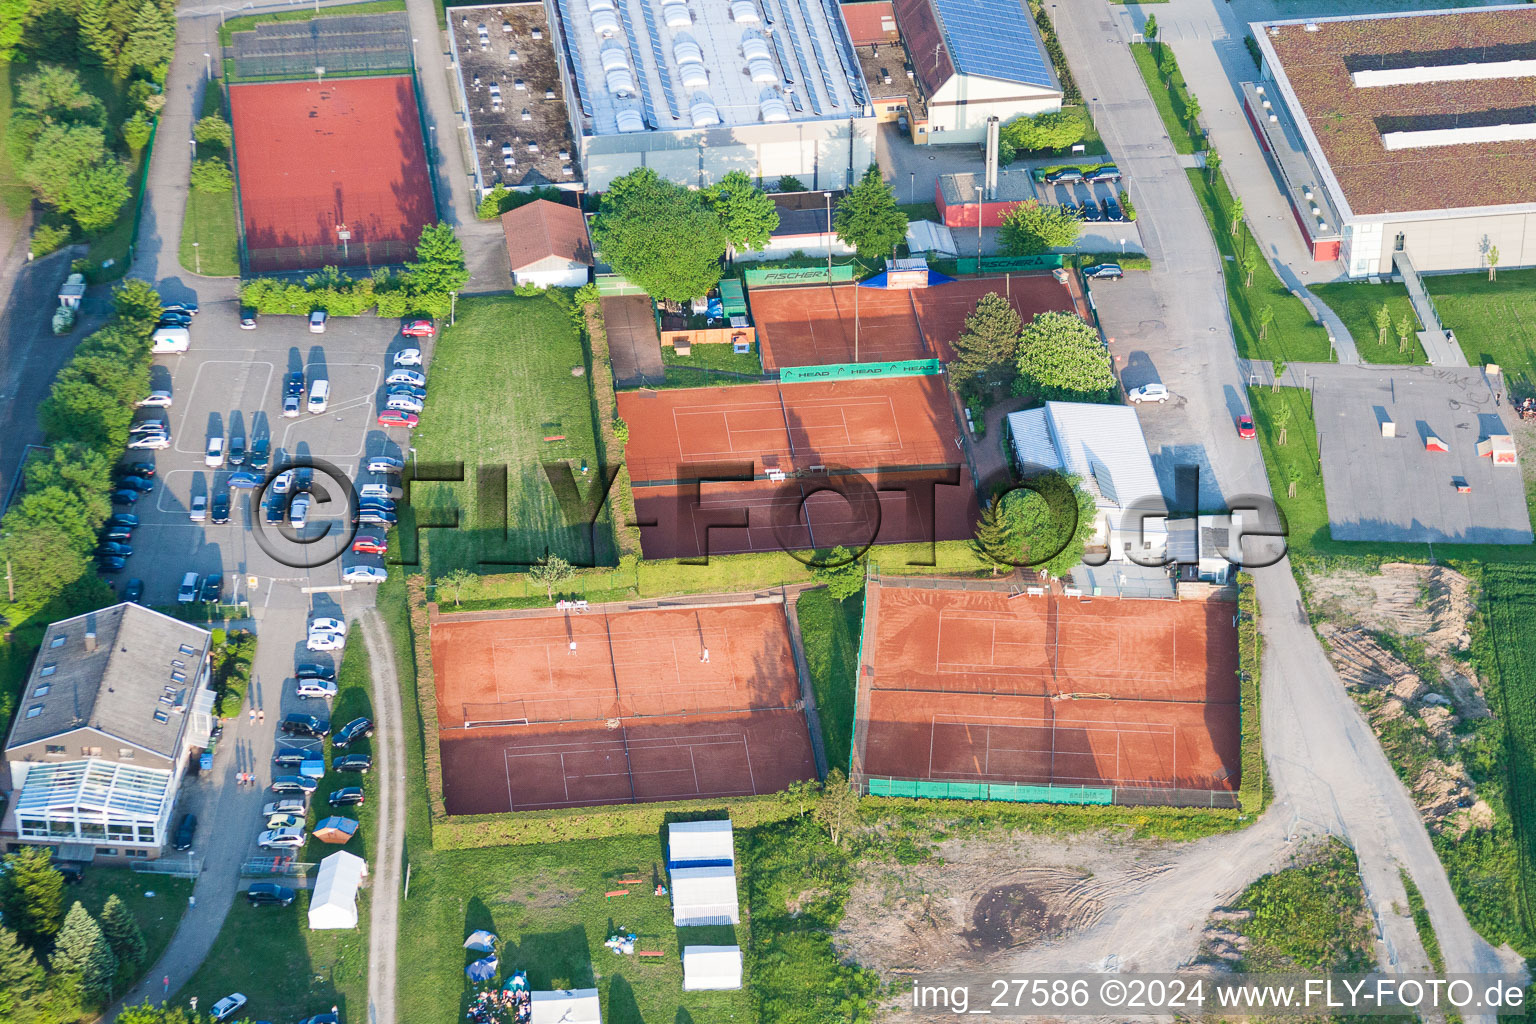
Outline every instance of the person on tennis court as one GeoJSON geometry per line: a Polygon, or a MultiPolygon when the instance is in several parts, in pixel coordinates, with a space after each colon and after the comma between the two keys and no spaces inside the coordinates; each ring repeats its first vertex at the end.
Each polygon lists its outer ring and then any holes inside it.
{"type": "Polygon", "coordinates": [[[703,647],[701,654],[701,663],[708,664],[710,660],[709,651],[707,647],[703,647]]]}
{"type": "Polygon", "coordinates": [[[576,655],[577,645],[575,640],[571,640],[569,643],[569,655],[576,655]]]}

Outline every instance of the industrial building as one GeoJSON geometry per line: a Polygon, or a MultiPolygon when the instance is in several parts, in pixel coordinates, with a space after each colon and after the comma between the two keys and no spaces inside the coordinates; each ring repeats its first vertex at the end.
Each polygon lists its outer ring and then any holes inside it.
{"type": "Polygon", "coordinates": [[[987,118],[995,116],[1002,121],[1060,110],[1064,93],[1038,31],[1025,5],[1015,0],[893,0],[895,20],[926,109],[925,140],[931,144],[980,144],[985,141],[987,118]]]}
{"type": "Polygon", "coordinates": [[[531,3],[452,9],[450,26],[482,192],[499,182],[511,187],[548,184],[602,191],[614,180],[644,165],[673,182],[704,188],[735,169],[766,182],[793,175],[814,190],[844,188],[875,161],[875,115],[861,68],[834,0],[549,0],[549,4],[531,3]]]}
{"type": "Polygon", "coordinates": [[[1261,59],[1259,80],[1241,85],[1246,113],[1279,176],[1300,228],[1317,261],[1340,260],[1351,277],[1420,272],[1477,270],[1496,260],[1499,267],[1536,265],[1536,139],[1529,98],[1536,85],[1536,8],[1522,4],[1495,7],[1259,22],[1251,25],[1261,59]]]}

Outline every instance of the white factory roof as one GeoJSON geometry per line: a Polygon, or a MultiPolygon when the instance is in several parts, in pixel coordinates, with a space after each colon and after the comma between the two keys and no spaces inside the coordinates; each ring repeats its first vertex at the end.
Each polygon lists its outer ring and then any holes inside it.
{"type": "Polygon", "coordinates": [[[669,823],[668,853],[670,866],[674,867],[713,864],[734,864],[734,848],[732,822],[727,819],[669,823]]]}
{"type": "Polygon", "coordinates": [[[584,132],[593,135],[867,116],[867,92],[847,32],[834,0],[557,0],[560,57],[569,65],[584,132]]]}

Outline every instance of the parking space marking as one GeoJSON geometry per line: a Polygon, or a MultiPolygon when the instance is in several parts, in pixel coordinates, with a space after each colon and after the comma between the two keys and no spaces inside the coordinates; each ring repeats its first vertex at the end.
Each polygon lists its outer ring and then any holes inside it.
{"type": "MultiPolygon", "coordinates": [[[[258,410],[262,411],[268,389],[271,385],[276,366],[271,362],[253,359],[249,361],[229,360],[208,360],[199,365],[186,401],[182,406],[181,419],[173,433],[175,438],[184,438],[187,421],[193,411],[193,405],[203,372],[207,367],[229,365],[246,372],[261,367],[266,367],[266,377],[259,391],[258,410]]],[[[205,439],[193,448],[186,448],[182,440],[176,442],[174,450],[183,454],[196,454],[205,450],[206,439],[204,430],[198,434],[205,439]]],[[[217,401],[212,406],[212,411],[218,411],[226,425],[225,430],[227,434],[228,419],[232,411],[241,411],[238,405],[232,409],[225,407],[227,402],[217,401]]],[[[237,379],[249,383],[249,373],[237,374],[237,379]]],[[[232,396],[237,398],[244,394],[245,386],[244,382],[238,386],[239,395],[232,396]]]]}

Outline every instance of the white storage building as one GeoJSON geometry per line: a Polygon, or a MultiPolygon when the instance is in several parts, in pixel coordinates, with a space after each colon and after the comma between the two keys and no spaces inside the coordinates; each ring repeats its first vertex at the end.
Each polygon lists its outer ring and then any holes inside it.
{"type": "Polygon", "coordinates": [[[668,867],[728,865],[734,864],[734,847],[732,822],[728,819],[670,823],[668,839],[668,867]]]}
{"type": "Polygon", "coordinates": [[[735,990],[741,988],[743,970],[741,949],[737,946],[685,946],[682,951],[682,960],[684,975],[683,987],[685,991],[720,990],[735,990]]]}
{"type": "Polygon", "coordinates": [[[531,991],[532,1024],[602,1024],[598,989],[592,988],[577,990],[531,991]]]}
{"type": "Polygon", "coordinates": [[[734,867],[727,865],[719,866],[675,868],[670,872],[674,913],[674,924],[680,927],[684,926],[734,924],[740,923],[739,904],[734,867]]]}
{"type": "Polygon", "coordinates": [[[332,854],[321,861],[312,893],[308,915],[309,927],[313,930],[350,929],[357,927],[358,919],[356,899],[362,878],[367,875],[366,862],[361,858],[343,851],[332,854]]]}

